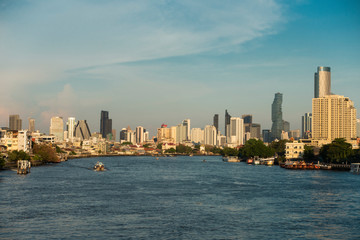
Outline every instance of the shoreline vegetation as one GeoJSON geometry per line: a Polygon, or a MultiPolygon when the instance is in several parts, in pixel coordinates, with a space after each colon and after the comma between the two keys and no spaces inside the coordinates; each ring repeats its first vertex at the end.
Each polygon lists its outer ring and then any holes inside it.
{"type": "Polygon", "coordinates": [[[262,158],[275,157],[274,165],[282,165],[289,161],[298,162],[303,162],[309,164],[320,164],[329,166],[333,166],[330,170],[346,170],[350,169],[350,163],[360,163],[360,149],[352,149],[352,146],[343,139],[336,139],[330,144],[325,145],[319,149],[309,146],[305,146],[304,154],[301,159],[285,159],[286,140],[275,141],[266,146],[261,140],[249,139],[243,146],[235,148],[210,146],[204,146],[196,145],[192,148],[181,144],[173,148],[162,150],[162,144],[158,144],[153,146],[142,146],[141,150],[130,152],[121,151],[112,149],[107,153],[102,153],[99,151],[95,155],[81,149],[75,152],[74,149],[62,148],[54,144],[33,144],[31,154],[21,151],[10,151],[5,154],[0,155],[0,170],[10,170],[16,168],[18,160],[29,160],[34,167],[49,164],[58,163],[72,159],[102,157],[137,156],[152,157],[198,156],[218,156],[229,157],[234,156],[244,161],[253,158],[258,157],[262,158]]]}

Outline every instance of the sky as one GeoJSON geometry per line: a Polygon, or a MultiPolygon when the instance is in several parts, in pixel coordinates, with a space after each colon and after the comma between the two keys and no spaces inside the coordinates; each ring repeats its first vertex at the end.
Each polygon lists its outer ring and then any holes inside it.
{"type": "Polygon", "coordinates": [[[87,120],[91,132],[99,132],[101,110],[107,110],[117,132],[129,125],[133,129],[141,125],[153,134],[162,123],[172,126],[181,123],[183,119],[191,118],[191,127],[203,127],[212,123],[214,114],[219,114],[220,131],[223,131],[225,108],[234,118],[245,114],[252,114],[254,122],[261,124],[263,129],[271,128],[271,105],[276,92],[283,93],[283,118],[290,122],[291,129],[300,129],[301,117],[305,112],[311,112],[311,103],[314,92],[314,74],[318,66],[331,66],[332,92],[350,98],[358,109],[360,101],[360,1],[340,0],[299,0],[295,1],[259,0],[226,1],[162,0],[122,0],[118,1],[70,0],[39,1],[31,0],[0,0],[0,126],[8,126],[9,114],[19,114],[23,121],[23,128],[27,128],[29,116],[36,119],[36,128],[48,134],[51,116],[72,117],[78,120],[87,120]]]}

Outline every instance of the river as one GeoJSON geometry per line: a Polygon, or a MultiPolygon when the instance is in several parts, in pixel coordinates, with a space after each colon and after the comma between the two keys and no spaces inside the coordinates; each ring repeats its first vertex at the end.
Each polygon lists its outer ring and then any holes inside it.
{"type": "Polygon", "coordinates": [[[0,171],[0,239],[360,239],[360,176],[348,172],[297,170],[288,170],[275,166],[256,166],[243,163],[223,163],[220,157],[187,157],[180,156],[156,159],[152,157],[113,157],[74,159],[62,163],[32,168],[29,175],[17,175],[15,171],[0,171]],[[103,172],[96,172],[91,169],[97,161],[103,161],[107,170],[103,172]]]}

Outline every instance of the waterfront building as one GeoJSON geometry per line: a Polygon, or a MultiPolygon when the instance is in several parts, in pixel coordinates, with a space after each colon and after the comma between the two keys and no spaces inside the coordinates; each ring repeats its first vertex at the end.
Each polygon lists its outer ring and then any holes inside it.
{"type": "Polygon", "coordinates": [[[18,137],[17,135],[18,141],[18,151],[22,151],[21,150],[25,152],[29,152],[31,146],[30,142],[31,137],[28,130],[22,130],[18,131],[18,137]]]}
{"type": "Polygon", "coordinates": [[[1,140],[1,145],[6,146],[6,148],[8,152],[13,151],[18,151],[18,131],[16,130],[7,130],[5,134],[0,140],[1,140]]]}
{"type": "Polygon", "coordinates": [[[271,132],[272,140],[279,139],[277,140],[281,139],[281,135],[283,128],[282,108],[282,103],[283,95],[280,93],[276,93],[275,96],[274,100],[272,104],[272,125],[271,132]]]}
{"type": "Polygon", "coordinates": [[[213,127],[214,125],[218,133],[219,129],[219,114],[215,114],[213,118],[213,127]]]}
{"type": "Polygon", "coordinates": [[[100,127],[100,133],[101,133],[103,138],[107,138],[107,135],[111,133],[112,133],[112,119],[109,119],[109,112],[107,111],[102,110],[101,112],[100,127]]]}
{"type": "Polygon", "coordinates": [[[203,130],[200,128],[192,128],[191,131],[191,140],[193,143],[202,144],[204,143],[204,130],[203,130]]]}
{"type": "Polygon", "coordinates": [[[356,110],[352,101],[347,97],[339,95],[326,95],[325,97],[313,98],[312,101],[312,139],[315,140],[327,142],[331,142],[336,138],[344,138],[348,140],[354,139],[356,136],[356,110]]]}
{"type": "Polygon", "coordinates": [[[271,141],[271,131],[268,129],[264,129],[262,130],[262,134],[263,142],[266,143],[270,143],[271,141]]]}
{"type": "Polygon", "coordinates": [[[238,117],[231,117],[230,119],[230,123],[229,128],[230,134],[228,139],[231,141],[227,143],[231,143],[233,145],[243,145],[244,143],[244,126],[243,119],[242,119],[238,117]]]}
{"type": "Polygon", "coordinates": [[[29,132],[35,132],[35,119],[31,118],[28,119],[29,124],[28,129],[29,132]]]}
{"type": "Polygon", "coordinates": [[[86,121],[87,120],[79,120],[74,128],[74,134],[75,138],[80,139],[81,141],[90,139],[91,135],[92,137],[90,130],[86,121]]]}
{"type": "Polygon", "coordinates": [[[188,130],[186,125],[182,124],[178,124],[180,125],[177,125],[176,130],[176,142],[177,144],[182,143],[184,143],[187,139],[187,130],[188,130]]]}
{"type": "Polygon", "coordinates": [[[312,113],[305,113],[303,117],[302,115],[302,137],[303,139],[307,139],[311,137],[312,127],[312,113]]]}
{"type": "Polygon", "coordinates": [[[204,129],[204,144],[207,145],[216,145],[217,141],[217,132],[215,126],[210,125],[206,125],[204,129]]]}
{"type": "Polygon", "coordinates": [[[331,94],[331,74],[330,67],[325,67],[319,66],[317,69],[317,71],[314,75],[314,98],[324,97],[331,94]]]}
{"type": "Polygon", "coordinates": [[[67,135],[66,137],[70,140],[68,141],[72,142],[74,141],[75,131],[75,126],[76,122],[75,121],[75,117],[68,117],[68,120],[66,124],[67,126],[67,135]]]}
{"type": "Polygon", "coordinates": [[[10,115],[9,118],[9,130],[21,130],[22,128],[22,118],[21,120],[18,114],[14,115],[10,115]]]}
{"type": "Polygon", "coordinates": [[[142,126],[138,126],[137,128],[136,126],[136,141],[134,141],[138,144],[142,144],[144,141],[144,128],[142,126]]]}
{"type": "Polygon", "coordinates": [[[230,120],[231,116],[227,111],[226,109],[225,112],[225,135],[228,141],[229,135],[230,137],[229,130],[230,120]]]}
{"type": "Polygon", "coordinates": [[[294,141],[292,142],[287,142],[285,145],[285,155],[286,159],[290,160],[291,159],[295,159],[302,158],[304,153],[304,149],[305,147],[304,143],[298,142],[299,141],[294,141]]]}
{"type": "Polygon", "coordinates": [[[56,142],[60,142],[64,140],[64,135],[63,137],[64,131],[64,125],[63,118],[58,116],[54,116],[56,117],[52,117],[50,121],[50,135],[51,135],[55,136],[55,140],[56,142]]]}
{"type": "Polygon", "coordinates": [[[191,128],[190,119],[185,119],[185,121],[184,119],[182,123],[186,128],[186,140],[189,141],[190,141],[190,134],[191,128]]]}

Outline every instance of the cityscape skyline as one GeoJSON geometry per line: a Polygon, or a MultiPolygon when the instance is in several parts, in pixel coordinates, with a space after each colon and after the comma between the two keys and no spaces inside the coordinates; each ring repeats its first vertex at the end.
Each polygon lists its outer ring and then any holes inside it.
{"type": "Polygon", "coordinates": [[[254,121],[260,124],[262,129],[271,129],[271,103],[276,92],[283,93],[282,115],[291,125],[291,129],[301,129],[301,116],[311,111],[311,100],[314,94],[314,73],[319,65],[331,67],[331,90],[337,94],[349,97],[357,109],[360,99],[358,92],[360,75],[357,67],[360,62],[359,57],[360,25],[359,2],[321,1],[298,1],[289,5],[278,1],[253,1],[231,2],[219,5],[210,1],[207,5],[191,3],[161,3],[133,1],[95,3],[83,2],[71,3],[60,1],[45,2],[3,1],[0,5],[0,23],[5,33],[0,38],[6,47],[0,47],[2,89],[6,89],[0,96],[0,126],[8,126],[9,115],[19,114],[25,129],[25,120],[29,118],[35,119],[36,128],[49,133],[50,118],[56,116],[86,119],[92,132],[99,131],[99,112],[103,109],[111,113],[113,128],[119,131],[130,124],[132,130],[141,125],[153,135],[162,122],[174,127],[184,119],[191,119],[191,127],[202,127],[212,124],[214,114],[219,114],[219,129],[224,135],[224,112],[226,108],[231,116],[239,117],[245,114],[253,115],[254,121]],[[56,8],[58,15],[52,15],[56,8]],[[96,16],[107,15],[102,19],[96,16]]]}

